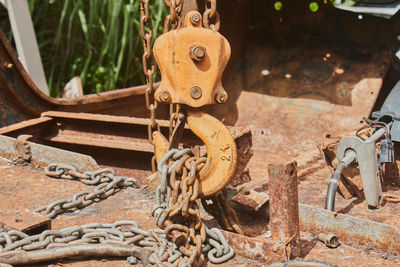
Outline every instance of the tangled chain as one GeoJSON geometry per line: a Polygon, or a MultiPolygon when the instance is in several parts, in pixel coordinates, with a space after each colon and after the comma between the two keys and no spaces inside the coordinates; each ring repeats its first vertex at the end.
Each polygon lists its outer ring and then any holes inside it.
{"type": "MultiPolygon", "coordinates": [[[[86,244],[100,244],[125,245],[140,248],[145,250],[150,253],[141,256],[146,257],[141,261],[153,264],[158,264],[162,263],[167,266],[186,266],[183,255],[179,250],[176,244],[168,240],[166,231],[158,228],[147,230],[140,229],[138,224],[133,221],[118,221],[114,223],[94,223],[78,226],[74,226],[58,230],[48,230],[44,231],[40,234],[30,236],[22,232],[15,230],[0,233],[0,252],[17,251],[26,251],[41,250],[50,254],[52,248],[86,244]]],[[[227,244],[226,239],[214,229],[206,229],[214,239],[210,239],[210,245],[207,245],[202,248],[205,252],[210,251],[212,245],[218,248],[218,250],[226,250],[227,244]]]]}
{"type": "Polygon", "coordinates": [[[229,204],[227,195],[227,191],[224,189],[213,196],[209,199],[202,198],[202,204],[205,210],[213,216],[218,222],[221,227],[229,231],[233,231],[241,235],[245,235],[243,231],[239,225],[239,220],[235,211],[229,204]],[[213,203],[207,203],[210,199],[213,203]]]}
{"type": "Polygon", "coordinates": [[[172,239],[176,243],[180,245],[180,250],[184,255],[188,257],[187,262],[191,266],[201,266],[204,260],[203,253],[208,252],[207,256],[212,263],[221,263],[225,262],[234,256],[234,251],[227,243],[220,230],[216,228],[208,229],[202,221],[200,215],[199,180],[198,174],[204,165],[206,158],[202,157],[201,158],[190,156],[191,149],[171,149],[159,162],[157,168],[161,175],[161,181],[156,191],[157,206],[153,209],[153,214],[156,218],[157,226],[166,230],[167,237],[172,239]]]}
{"type": "Polygon", "coordinates": [[[50,164],[45,170],[45,174],[53,178],[74,179],[78,179],[82,182],[89,185],[97,185],[96,187],[92,192],[87,190],[76,193],[69,199],[60,199],[41,207],[35,209],[34,212],[40,213],[44,211],[46,216],[50,218],[54,218],[58,215],[64,213],[69,210],[76,209],[80,209],[90,205],[98,199],[104,199],[115,193],[117,189],[132,187],[139,188],[139,184],[135,178],[118,176],[114,176],[114,170],[110,168],[106,168],[82,173],[77,171],[74,167],[63,164],[50,164]]]}

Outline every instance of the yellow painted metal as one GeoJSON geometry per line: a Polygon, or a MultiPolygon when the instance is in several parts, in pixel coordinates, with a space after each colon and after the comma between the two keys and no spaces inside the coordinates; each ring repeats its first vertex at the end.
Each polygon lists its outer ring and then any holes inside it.
{"type": "Polygon", "coordinates": [[[201,197],[205,197],[213,195],[223,189],[229,182],[236,170],[237,162],[237,152],[234,140],[229,131],[224,124],[212,116],[208,114],[200,112],[194,112],[188,111],[187,121],[190,128],[205,144],[207,148],[207,160],[203,168],[200,173],[200,186],[199,193],[201,197]]]}
{"type": "Polygon", "coordinates": [[[156,158],[157,162],[159,162],[162,158],[169,150],[169,143],[167,139],[158,131],[155,131],[154,133],[153,131],[154,150],[154,154],[156,158]]]}
{"type": "Polygon", "coordinates": [[[216,31],[208,29],[202,28],[201,24],[193,24],[189,18],[194,15],[202,17],[199,12],[188,12],[186,19],[186,27],[180,28],[166,33],[157,38],[155,42],[153,52],[161,72],[162,79],[159,87],[155,93],[155,97],[158,101],[166,103],[183,104],[193,107],[200,107],[209,104],[221,103],[216,101],[219,95],[227,96],[221,82],[222,74],[227,64],[230,57],[231,49],[229,43],[226,38],[216,31]],[[200,56],[200,58],[194,58],[194,54],[200,56]]]}

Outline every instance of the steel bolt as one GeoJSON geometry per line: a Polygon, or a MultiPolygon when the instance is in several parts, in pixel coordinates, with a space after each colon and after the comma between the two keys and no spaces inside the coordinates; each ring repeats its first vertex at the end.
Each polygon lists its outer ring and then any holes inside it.
{"type": "Polygon", "coordinates": [[[13,64],[7,61],[5,61],[1,64],[1,68],[5,71],[10,71],[12,69],[13,65],[13,64]]]}
{"type": "Polygon", "coordinates": [[[201,98],[202,94],[202,91],[200,87],[196,86],[195,86],[191,88],[190,93],[190,94],[193,99],[197,99],[201,98]]]}
{"type": "Polygon", "coordinates": [[[225,102],[226,102],[228,96],[227,96],[226,92],[218,92],[215,96],[215,98],[216,102],[221,104],[225,102]]]}
{"type": "Polygon", "coordinates": [[[200,14],[196,13],[194,13],[191,17],[191,21],[193,24],[197,24],[199,23],[201,19],[200,14]]]}
{"type": "Polygon", "coordinates": [[[206,48],[200,45],[196,45],[191,48],[190,55],[193,61],[198,62],[199,62],[203,61],[206,55],[206,48]]]}
{"type": "Polygon", "coordinates": [[[171,96],[170,96],[169,92],[165,91],[162,91],[160,95],[160,97],[159,97],[161,102],[167,102],[171,100],[171,96]]]}

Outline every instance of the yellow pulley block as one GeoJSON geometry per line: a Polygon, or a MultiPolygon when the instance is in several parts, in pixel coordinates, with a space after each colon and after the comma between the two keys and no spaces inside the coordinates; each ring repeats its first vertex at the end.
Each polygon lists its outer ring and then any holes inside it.
{"type": "MultiPolygon", "coordinates": [[[[221,78],[230,56],[230,44],[222,35],[215,31],[202,28],[201,23],[202,19],[199,12],[193,11],[187,14],[185,18],[185,27],[171,31],[160,36],[154,44],[154,54],[161,72],[161,83],[154,95],[159,102],[181,104],[183,109],[185,105],[193,107],[187,110],[187,122],[190,128],[205,144],[207,148],[207,160],[200,173],[200,184],[199,193],[201,197],[208,197],[222,190],[229,182],[236,170],[237,162],[237,152],[235,143],[229,131],[224,124],[212,116],[194,109],[205,105],[226,102],[227,94],[222,86],[221,78]]],[[[156,161],[160,160],[168,150],[169,144],[165,137],[159,132],[153,133],[156,161]]]]}
{"type": "Polygon", "coordinates": [[[157,101],[166,103],[183,104],[193,107],[200,107],[208,104],[223,103],[227,100],[227,94],[222,86],[221,77],[230,57],[231,49],[228,41],[218,32],[201,27],[201,17],[200,13],[192,11],[187,14],[185,20],[186,27],[176,29],[162,35],[155,41],[153,52],[158,64],[161,74],[162,79],[159,87],[155,93],[157,101]]]}

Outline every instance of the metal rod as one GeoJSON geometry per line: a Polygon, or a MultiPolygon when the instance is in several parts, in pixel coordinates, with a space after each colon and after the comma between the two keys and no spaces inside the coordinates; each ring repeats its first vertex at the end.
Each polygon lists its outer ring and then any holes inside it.
{"type": "Polygon", "coordinates": [[[286,165],[269,165],[268,167],[270,202],[270,218],[271,236],[274,243],[283,248],[287,258],[298,256],[300,252],[299,242],[300,234],[298,198],[297,162],[292,162],[286,165]]]}
{"type": "Polygon", "coordinates": [[[143,249],[138,247],[126,245],[112,244],[83,244],[81,245],[75,245],[59,247],[55,248],[31,251],[13,251],[0,254],[0,263],[15,265],[26,265],[40,262],[44,262],[59,259],[75,257],[77,256],[82,257],[103,257],[107,256],[122,257],[133,256],[141,259],[144,266],[147,266],[148,262],[149,253],[143,249]]]}

